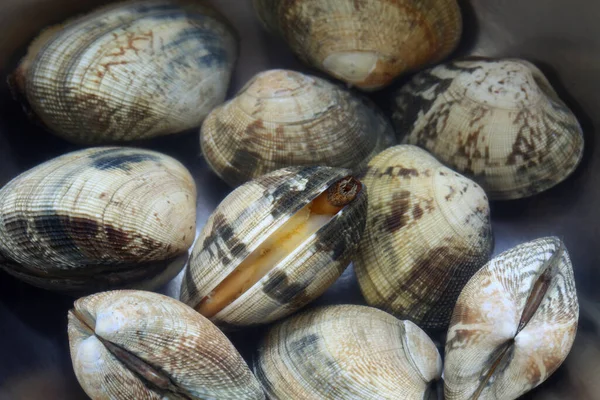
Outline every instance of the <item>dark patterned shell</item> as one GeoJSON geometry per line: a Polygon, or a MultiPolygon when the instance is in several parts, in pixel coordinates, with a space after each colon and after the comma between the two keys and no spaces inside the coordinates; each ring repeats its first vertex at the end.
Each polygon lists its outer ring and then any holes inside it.
{"type": "Polygon", "coordinates": [[[100,293],[76,300],[73,310],[69,311],[69,337],[71,356],[76,377],[87,394],[94,400],[126,400],[203,399],[256,400],[265,399],[259,384],[240,355],[226,336],[209,321],[189,307],[171,298],[151,292],[125,290],[100,293]]]}
{"type": "Polygon", "coordinates": [[[566,248],[558,238],[550,237],[535,240],[518,246],[497,256],[476,273],[464,288],[456,305],[447,338],[444,377],[446,398],[450,400],[467,399],[514,399],[542,383],[559,367],[569,353],[576,334],[579,309],[572,267],[566,248]]]}
{"type": "Polygon", "coordinates": [[[576,118],[559,98],[541,71],[528,61],[515,59],[470,59],[447,63],[419,73],[397,93],[393,118],[399,136],[407,135],[404,142],[424,147],[451,168],[477,181],[491,198],[501,200],[525,197],[544,191],[560,182],[573,172],[583,155],[584,140],[581,128],[576,118]]]}
{"type": "Polygon", "coordinates": [[[366,399],[427,399],[435,390],[435,381],[440,379],[442,368],[441,358],[433,342],[421,329],[409,321],[401,321],[382,311],[369,307],[353,305],[336,305],[313,310],[283,321],[270,329],[258,352],[258,356],[254,364],[254,372],[271,400],[313,400],[330,399],[343,400],[366,399]]]}
{"type": "Polygon", "coordinates": [[[224,18],[205,3],[173,0],[150,0],[125,2],[101,8],[90,14],[46,31],[32,45],[11,80],[35,116],[54,133],[69,141],[86,144],[130,141],[174,133],[198,126],[213,107],[223,102],[237,53],[235,33],[224,18]]]}
{"type": "MultiPolygon", "coordinates": [[[[288,167],[273,172],[242,185],[225,198],[210,217],[197,240],[181,286],[181,300],[194,307],[206,296],[250,254],[262,242],[291,217],[334,183],[348,175],[350,171],[344,169],[325,167],[288,167]]],[[[358,245],[365,223],[367,203],[366,191],[364,187],[352,202],[346,206],[327,223],[305,241],[271,271],[236,300],[212,318],[217,325],[240,326],[266,323],[288,315],[307,304],[321,294],[338,278],[348,265],[358,245]]]]}
{"type": "Polygon", "coordinates": [[[368,304],[378,307],[414,322],[421,327],[445,329],[450,319],[455,302],[463,286],[474,273],[490,259],[493,245],[489,206],[486,195],[477,184],[445,167],[425,151],[415,146],[403,145],[389,148],[371,160],[363,180],[367,187],[369,199],[367,223],[355,262],[355,269],[362,292],[368,304]]]}
{"type": "Polygon", "coordinates": [[[390,123],[372,103],[322,79],[287,70],[270,70],[257,75],[230,101],[212,111],[202,125],[201,138],[202,151],[211,168],[230,185],[235,186],[274,170],[289,166],[324,165],[359,170],[365,166],[371,157],[395,143],[394,133],[390,123]]]}
{"type": "Polygon", "coordinates": [[[118,147],[112,148],[93,148],[70,153],[46,162],[18,176],[0,190],[0,253],[4,259],[0,268],[34,285],[49,289],[71,292],[86,292],[130,285],[152,288],[172,278],[184,265],[187,251],[195,237],[196,189],[194,181],[188,170],[173,158],[151,151],[118,147]]]}
{"type": "Polygon", "coordinates": [[[296,54],[306,62],[334,77],[364,90],[373,90],[386,86],[401,74],[440,61],[450,54],[458,43],[462,29],[462,21],[459,7],[455,0],[340,0],[333,1],[309,0],[287,1],[283,0],[253,0],[259,17],[267,28],[281,35],[296,54]]]}

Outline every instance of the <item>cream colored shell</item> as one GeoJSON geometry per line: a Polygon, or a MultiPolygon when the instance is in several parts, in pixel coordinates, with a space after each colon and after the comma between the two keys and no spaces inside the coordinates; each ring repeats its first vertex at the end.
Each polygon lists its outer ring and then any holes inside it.
{"type": "Polygon", "coordinates": [[[72,152],[48,161],[18,176],[0,190],[0,253],[3,259],[0,266],[5,271],[31,284],[49,289],[71,292],[88,292],[131,285],[148,288],[156,287],[172,278],[183,266],[195,235],[196,203],[196,187],[190,172],[175,159],[156,152],[131,148],[101,147],[72,152]]]}
{"type": "Polygon", "coordinates": [[[493,245],[489,206],[486,195],[477,184],[445,167],[425,151],[414,146],[402,145],[389,148],[371,160],[363,180],[367,188],[369,199],[367,223],[355,261],[355,269],[362,292],[368,304],[381,308],[425,328],[446,328],[456,300],[464,284],[490,257],[493,245]]]}
{"type": "Polygon", "coordinates": [[[358,170],[366,165],[371,157],[395,143],[394,133],[390,123],[372,103],[322,79],[297,72],[285,70],[271,70],[257,74],[240,91],[235,98],[212,111],[203,123],[200,140],[204,157],[215,172],[230,185],[235,186],[264,174],[286,166],[323,165],[358,170]]]}
{"type": "Polygon", "coordinates": [[[142,399],[153,400],[174,399],[265,399],[259,384],[240,355],[226,336],[204,317],[185,305],[173,299],[156,293],[129,290],[105,292],[79,299],[68,315],[69,323],[68,328],[71,356],[76,377],[84,390],[93,400],[125,400],[142,399]]]}
{"type": "Polygon", "coordinates": [[[260,347],[254,365],[254,372],[271,400],[373,399],[426,399],[435,392],[435,382],[440,379],[442,367],[441,358],[433,342],[421,329],[409,321],[401,321],[382,311],[369,307],[353,305],[337,305],[312,310],[284,321],[271,328],[260,347]]]}
{"type": "Polygon", "coordinates": [[[289,1],[279,0],[253,0],[259,17],[267,28],[281,35],[296,54],[306,62],[336,78],[365,90],[373,90],[386,86],[401,74],[440,61],[451,53],[458,43],[462,29],[462,21],[459,7],[455,0],[338,0],[334,1],[306,0],[289,1]]]}
{"type": "Polygon", "coordinates": [[[205,3],[173,0],[127,1],[101,8],[94,12],[45,31],[31,46],[28,53],[13,76],[13,82],[36,117],[54,133],[69,141],[90,144],[129,141],[174,133],[198,126],[213,107],[223,102],[237,53],[236,35],[223,17],[205,3]]]}
{"type": "Polygon", "coordinates": [[[444,377],[446,398],[450,400],[461,399],[514,399],[542,383],[559,367],[569,352],[576,334],[579,309],[571,262],[564,244],[558,238],[550,237],[527,242],[505,252],[494,258],[473,276],[461,293],[455,308],[447,338],[444,377]],[[547,289],[529,320],[523,317],[536,281],[546,278],[547,289]]]}
{"type": "Polygon", "coordinates": [[[447,63],[419,73],[397,93],[393,117],[399,136],[407,135],[404,143],[418,145],[426,149],[447,165],[480,183],[491,198],[500,200],[526,197],[543,191],[562,181],[576,168],[583,154],[584,139],[581,128],[575,116],[559,98],[541,71],[531,63],[517,59],[473,59],[447,63]]]}

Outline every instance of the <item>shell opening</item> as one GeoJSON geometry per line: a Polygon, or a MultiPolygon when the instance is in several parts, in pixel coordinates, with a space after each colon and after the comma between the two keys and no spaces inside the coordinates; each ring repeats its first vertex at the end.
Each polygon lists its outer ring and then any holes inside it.
{"type": "Polygon", "coordinates": [[[258,282],[304,242],[326,224],[347,205],[353,201],[362,189],[362,185],[355,177],[348,176],[337,181],[292,216],[280,227],[268,237],[251,253],[246,257],[238,267],[234,270],[206,296],[201,301],[195,308],[200,313],[206,317],[211,318],[233,302],[258,282]]]}

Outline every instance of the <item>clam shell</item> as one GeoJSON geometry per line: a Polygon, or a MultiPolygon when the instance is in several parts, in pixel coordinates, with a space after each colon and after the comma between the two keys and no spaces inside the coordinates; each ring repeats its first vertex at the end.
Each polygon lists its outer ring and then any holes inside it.
{"type": "Polygon", "coordinates": [[[194,181],[188,170],[175,159],[156,152],[130,148],[106,147],[76,151],[48,161],[18,176],[0,190],[0,252],[4,258],[0,268],[34,285],[49,289],[71,292],[87,292],[129,285],[153,288],[171,279],[184,266],[187,251],[195,237],[196,189],[194,181]]]}
{"type": "Polygon", "coordinates": [[[76,377],[84,390],[93,400],[110,399],[118,400],[143,399],[265,399],[259,384],[231,342],[209,321],[184,304],[165,296],[150,292],[126,290],[100,293],[77,300],[73,309],[68,314],[69,324],[68,328],[71,356],[76,377]]]}
{"type": "Polygon", "coordinates": [[[212,111],[202,125],[201,136],[202,151],[211,168],[230,185],[235,186],[264,174],[287,166],[324,165],[357,170],[365,166],[370,158],[395,142],[393,130],[386,118],[367,99],[356,96],[345,90],[322,79],[287,70],[270,70],[257,75],[248,82],[235,98],[212,111]]]}
{"type": "Polygon", "coordinates": [[[544,381],[559,367],[569,352],[576,334],[579,310],[571,262],[564,244],[556,236],[535,240],[518,246],[495,257],[472,277],[461,293],[455,308],[447,338],[444,376],[445,382],[445,394],[447,399],[515,399],[544,381]],[[532,297],[536,281],[545,280],[547,291],[532,297]],[[538,304],[538,308],[528,308],[526,304],[538,304]],[[539,303],[530,301],[536,296],[539,303]]]}
{"type": "Polygon", "coordinates": [[[370,307],[351,305],[338,305],[316,309],[288,319],[271,328],[259,349],[258,356],[254,364],[254,370],[269,398],[274,400],[295,399],[302,400],[339,399],[425,399],[433,391],[435,381],[440,379],[442,368],[441,358],[433,342],[422,330],[410,321],[401,321],[382,311],[370,307]]]}
{"type": "MultiPolygon", "coordinates": [[[[326,167],[289,167],[278,170],[242,185],[225,198],[212,214],[199,236],[193,249],[190,261],[181,285],[181,300],[194,308],[257,247],[302,208],[333,184],[349,174],[348,170],[326,167]]],[[[367,202],[366,191],[363,187],[354,200],[274,267],[270,272],[233,302],[210,319],[219,326],[231,327],[267,323],[288,315],[305,305],[323,293],[344,271],[356,249],[365,224],[367,202]]]]}
{"type": "Polygon", "coordinates": [[[486,191],[491,199],[505,200],[526,197],[543,191],[559,183],[574,171],[583,154],[584,141],[582,131],[577,119],[559,98],[541,71],[531,63],[517,59],[468,59],[444,64],[419,73],[396,94],[393,118],[399,135],[407,135],[403,142],[424,147],[445,164],[477,181],[486,191]]]}
{"type": "Polygon", "coordinates": [[[201,3],[162,0],[125,2],[104,7],[86,16],[80,17],[45,32],[31,45],[27,55],[13,75],[12,82],[37,118],[54,133],[69,141],[89,144],[129,141],[174,133],[199,126],[209,111],[224,100],[233,66],[237,56],[237,46],[235,33],[223,17],[210,7],[201,3]]]}
{"type": "Polygon", "coordinates": [[[400,0],[396,1],[380,0],[340,0],[336,1],[300,0],[291,2],[280,0],[254,0],[254,5],[259,17],[268,29],[281,35],[296,54],[307,63],[349,84],[365,90],[374,90],[385,86],[401,74],[442,60],[454,50],[461,36],[462,21],[459,7],[455,0],[400,0]]]}
{"type": "Polygon", "coordinates": [[[486,195],[477,184],[445,167],[422,149],[408,145],[390,147],[371,160],[363,180],[367,187],[369,199],[367,223],[355,261],[355,269],[362,292],[368,304],[381,308],[413,322],[424,328],[446,328],[456,300],[464,284],[490,258],[493,244],[489,207],[486,195]]]}

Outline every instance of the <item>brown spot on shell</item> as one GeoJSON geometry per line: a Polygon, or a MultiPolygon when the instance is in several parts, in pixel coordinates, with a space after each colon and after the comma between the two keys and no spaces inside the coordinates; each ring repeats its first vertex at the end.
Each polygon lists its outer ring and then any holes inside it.
{"type": "Polygon", "coordinates": [[[407,214],[410,206],[410,201],[411,193],[405,190],[393,194],[393,197],[390,205],[391,209],[391,214],[386,218],[385,223],[385,228],[390,232],[394,232],[398,230],[407,224],[409,218],[407,214]]]}
{"type": "Polygon", "coordinates": [[[415,204],[413,208],[413,219],[416,220],[420,219],[423,215],[423,210],[419,204],[415,204]]]}
{"type": "Polygon", "coordinates": [[[417,177],[419,176],[419,172],[416,169],[412,168],[400,168],[400,170],[398,172],[398,176],[405,177],[403,178],[417,177]]]}
{"type": "Polygon", "coordinates": [[[291,282],[286,273],[280,270],[277,270],[272,273],[270,273],[263,287],[263,291],[266,295],[282,304],[290,304],[295,307],[299,307],[307,303],[311,300],[310,296],[306,293],[306,287],[300,283],[291,282]]]}

